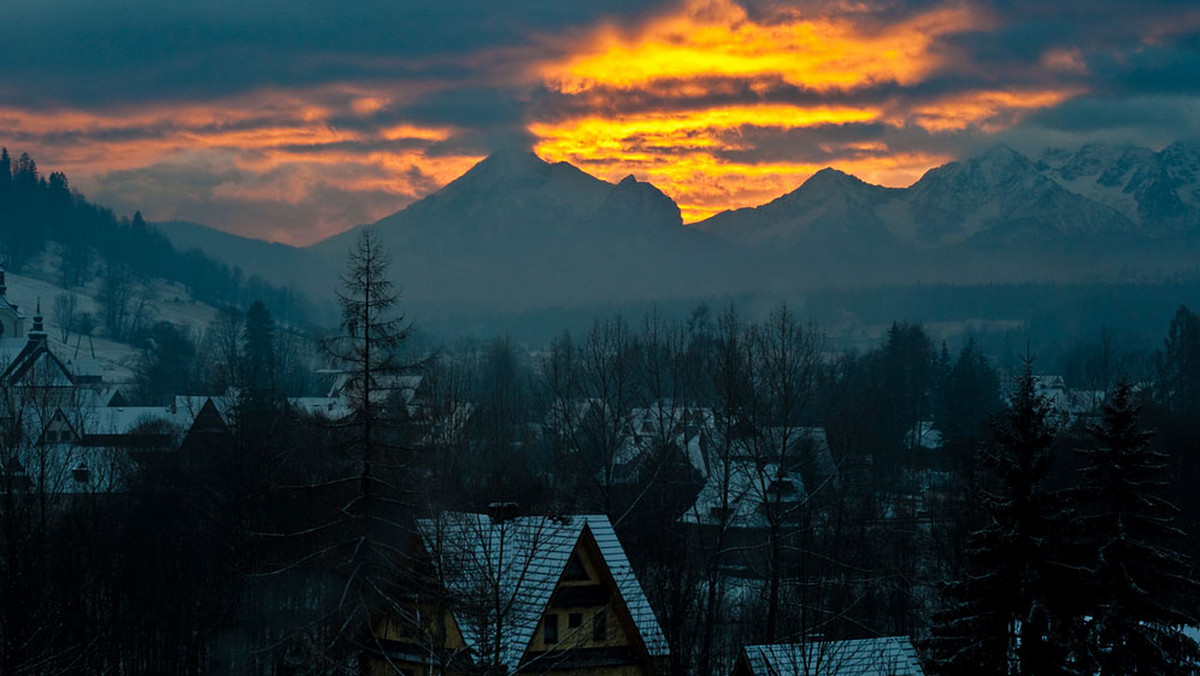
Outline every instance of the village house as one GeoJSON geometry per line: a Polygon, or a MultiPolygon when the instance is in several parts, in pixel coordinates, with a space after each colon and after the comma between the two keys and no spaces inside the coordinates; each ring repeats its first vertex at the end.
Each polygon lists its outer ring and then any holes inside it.
{"type": "Polygon", "coordinates": [[[128,479],[138,465],[156,461],[176,451],[207,450],[228,447],[231,437],[229,406],[219,398],[178,396],[167,406],[127,406],[119,390],[105,387],[94,364],[87,362],[74,363],[60,359],[53,351],[39,303],[27,332],[24,315],[8,300],[4,272],[0,267],[0,404],[0,433],[4,441],[0,467],[8,486],[57,495],[124,492],[128,479]]]}
{"type": "Polygon", "coordinates": [[[511,517],[509,505],[495,505],[489,514],[446,513],[435,519],[421,521],[412,564],[406,572],[410,590],[403,612],[380,613],[372,628],[382,649],[373,657],[372,674],[403,673],[413,676],[435,676],[482,672],[494,674],[592,674],[596,676],[648,676],[669,654],[664,635],[607,517],[600,515],[511,517]]]}

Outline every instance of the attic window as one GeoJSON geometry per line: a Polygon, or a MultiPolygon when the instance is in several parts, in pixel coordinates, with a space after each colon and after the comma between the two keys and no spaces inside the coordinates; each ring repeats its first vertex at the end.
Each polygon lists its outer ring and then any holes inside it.
{"type": "Polygon", "coordinates": [[[549,645],[558,643],[559,639],[559,630],[558,615],[554,614],[545,615],[544,624],[544,642],[549,645]]]}
{"type": "Polygon", "coordinates": [[[563,580],[568,581],[586,581],[590,579],[577,554],[573,553],[566,565],[563,575],[563,580]]]}

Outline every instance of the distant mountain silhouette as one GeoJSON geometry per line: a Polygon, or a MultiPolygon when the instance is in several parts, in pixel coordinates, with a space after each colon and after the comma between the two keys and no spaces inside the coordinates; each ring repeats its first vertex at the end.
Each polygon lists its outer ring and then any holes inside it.
{"type": "MultiPolygon", "coordinates": [[[[547,163],[528,150],[506,149],[492,154],[445,187],[372,225],[392,252],[398,282],[408,300],[434,307],[470,307],[503,310],[614,301],[663,299],[756,292],[790,294],[809,287],[890,283],[1103,280],[1118,274],[1156,274],[1194,268],[1200,241],[1200,151],[1178,143],[1158,152],[1143,148],[1115,148],[1092,144],[1075,151],[1048,151],[1036,162],[1001,144],[974,158],[933,168],[909,188],[881,188],[829,167],[818,172],[793,191],[759,207],[722,212],[702,222],[683,227],[678,206],[654,186],[629,176],[614,186],[567,163],[547,163]]],[[[329,298],[360,226],[301,250],[230,236],[207,236],[165,223],[162,230],[178,244],[184,241],[280,284],[296,284],[315,299],[329,298]]]]}

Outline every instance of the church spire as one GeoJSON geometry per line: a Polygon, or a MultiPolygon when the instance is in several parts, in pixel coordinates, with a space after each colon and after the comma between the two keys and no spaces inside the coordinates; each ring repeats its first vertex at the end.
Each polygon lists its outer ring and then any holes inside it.
{"type": "Polygon", "coordinates": [[[33,328],[28,332],[28,337],[31,342],[42,341],[46,339],[47,335],[44,329],[43,316],[40,307],[40,296],[37,302],[35,313],[33,319],[33,328]]]}

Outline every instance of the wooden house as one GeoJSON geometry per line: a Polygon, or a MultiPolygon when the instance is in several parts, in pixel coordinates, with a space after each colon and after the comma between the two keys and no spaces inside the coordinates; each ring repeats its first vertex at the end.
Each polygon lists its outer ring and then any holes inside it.
{"type": "Polygon", "coordinates": [[[403,612],[382,613],[372,628],[382,649],[373,659],[372,674],[403,673],[412,676],[479,673],[498,674],[593,674],[597,676],[646,676],[657,671],[669,652],[664,635],[607,517],[598,514],[557,517],[507,517],[500,508],[489,515],[453,513],[419,523],[418,574],[410,578],[413,591],[403,612]]]}

